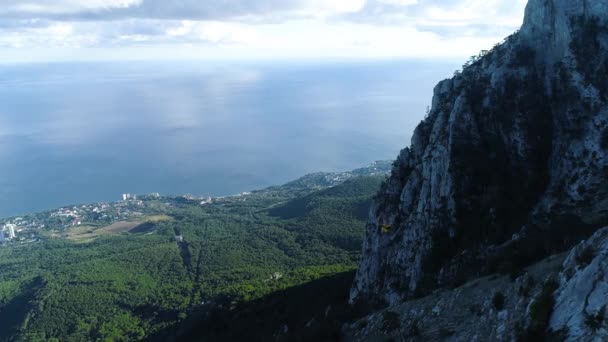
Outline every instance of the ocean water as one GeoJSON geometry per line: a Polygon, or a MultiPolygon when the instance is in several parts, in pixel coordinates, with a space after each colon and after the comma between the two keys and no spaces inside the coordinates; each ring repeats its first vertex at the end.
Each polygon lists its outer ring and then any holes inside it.
{"type": "Polygon", "coordinates": [[[408,146],[414,126],[424,117],[435,83],[451,75],[457,64],[444,61],[343,61],[286,63],[210,63],[206,62],[43,64],[0,66],[0,217],[49,209],[70,204],[117,200],[126,192],[141,194],[155,192],[166,194],[227,195],[285,182],[311,172],[349,170],[377,160],[393,159],[402,147],[408,146]]]}

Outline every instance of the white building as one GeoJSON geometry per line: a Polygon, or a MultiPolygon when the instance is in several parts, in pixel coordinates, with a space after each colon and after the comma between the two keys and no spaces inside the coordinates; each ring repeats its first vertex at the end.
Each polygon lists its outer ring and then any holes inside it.
{"type": "Polygon", "coordinates": [[[0,230],[0,243],[5,241],[4,232],[3,230],[0,230]]]}
{"type": "Polygon", "coordinates": [[[2,230],[2,237],[0,241],[5,241],[13,239],[16,237],[15,230],[16,226],[13,224],[6,224],[2,227],[1,232],[2,230]]]}
{"type": "Polygon", "coordinates": [[[5,226],[8,230],[8,238],[10,239],[14,239],[16,237],[15,230],[15,225],[11,224],[8,224],[5,226]]]}

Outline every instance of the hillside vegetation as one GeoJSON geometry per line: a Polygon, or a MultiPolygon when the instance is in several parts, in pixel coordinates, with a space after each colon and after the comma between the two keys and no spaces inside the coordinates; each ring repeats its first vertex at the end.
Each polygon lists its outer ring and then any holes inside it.
{"type": "MultiPolygon", "coordinates": [[[[225,313],[281,295],[282,291],[320,279],[339,279],[343,284],[340,296],[345,296],[359,257],[367,206],[385,176],[381,173],[370,176],[359,176],[328,183],[319,182],[328,175],[317,175],[280,187],[275,187],[250,194],[219,199],[210,204],[203,205],[198,201],[176,198],[151,199],[144,202],[146,206],[155,210],[146,214],[163,215],[161,219],[143,221],[145,229],[111,229],[95,227],[81,240],[68,233],[81,227],[65,228],[34,243],[5,245],[0,250],[0,341],[124,341],[156,338],[162,340],[179,337],[185,328],[208,320],[211,314],[221,318],[225,313]]],[[[270,334],[280,330],[283,322],[275,327],[265,327],[264,332],[270,334]]]]}

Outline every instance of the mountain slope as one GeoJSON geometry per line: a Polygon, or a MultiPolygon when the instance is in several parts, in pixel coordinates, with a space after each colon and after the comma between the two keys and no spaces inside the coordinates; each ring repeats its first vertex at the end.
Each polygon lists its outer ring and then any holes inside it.
{"type": "Polygon", "coordinates": [[[391,177],[383,186],[372,207],[363,249],[363,255],[350,296],[351,302],[364,305],[397,304],[406,299],[426,294],[438,287],[457,286],[474,276],[500,271],[518,271],[524,266],[551,254],[564,251],[608,223],[608,61],[608,0],[530,0],[522,29],[491,50],[481,54],[466,64],[462,72],[436,85],[430,114],[416,129],[410,146],[402,151],[394,165],[391,177]]]}
{"type": "Polygon", "coordinates": [[[475,279],[458,288],[438,290],[426,297],[405,302],[377,312],[344,327],[345,340],[350,341],[517,341],[525,342],[550,341],[606,341],[608,337],[608,322],[606,318],[606,298],[608,294],[608,273],[604,272],[608,264],[608,227],[599,231],[588,240],[578,245],[568,253],[555,255],[522,270],[520,275],[513,277],[497,275],[475,279]]]}
{"type": "MultiPolygon", "coordinates": [[[[207,313],[230,316],[236,313],[229,309],[237,306],[246,312],[266,298],[271,300],[260,314],[273,318],[273,302],[287,298],[289,293],[310,293],[317,286],[340,285],[339,289],[326,292],[325,300],[340,301],[345,307],[347,290],[357,264],[365,222],[359,210],[370,203],[387,172],[386,163],[377,163],[368,168],[347,172],[309,175],[286,185],[209,201],[180,197],[143,196],[137,201],[119,203],[123,212],[131,212],[134,218],[163,217],[132,227],[126,221],[108,222],[102,220],[78,225],[57,221],[53,215],[57,210],[25,216],[18,221],[39,222],[38,228],[20,227],[19,236],[28,237],[35,234],[39,239],[11,241],[0,245],[0,341],[93,341],[170,340],[178,336],[187,340],[189,325],[207,324],[207,313]],[[305,211],[291,211],[289,218],[273,216],[273,208],[286,208],[303,201],[308,204],[305,211]],[[126,229],[108,229],[122,226],[126,229]]],[[[244,323],[239,331],[244,334],[275,333],[284,324],[295,324],[302,317],[294,314],[287,322],[275,318],[262,329],[244,323]]],[[[310,311],[318,315],[319,303],[310,303],[310,311]]],[[[115,206],[119,204],[98,204],[90,207],[115,206]]],[[[191,337],[198,337],[193,329],[191,337]]]]}

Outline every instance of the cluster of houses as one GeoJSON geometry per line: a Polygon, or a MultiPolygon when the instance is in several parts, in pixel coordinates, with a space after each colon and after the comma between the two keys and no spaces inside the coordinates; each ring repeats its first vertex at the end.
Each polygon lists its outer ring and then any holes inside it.
{"type": "Polygon", "coordinates": [[[31,238],[35,238],[35,236],[26,234],[21,232],[37,230],[45,228],[45,224],[39,221],[35,220],[31,220],[26,217],[14,217],[13,219],[0,220],[0,243],[3,243],[16,240],[23,241],[27,239],[26,235],[31,238]],[[19,238],[16,236],[19,235],[19,238]]]}
{"type": "Polygon", "coordinates": [[[87,223],[100,222],[106,222],[110,223],[115,221],[140,215],[138,208],[144,207],[144,202],[140,200],[134,195],[128,194],[124,194],[125,201],[108,203],[104,202],[86,205],[69,206],[42,213],[2,220],[0,220],[0,242],[5,242],[14,239],[15,233],[22,230],[33,232],[47,227],[58,228],[60,224],[62,227],[77,226],[87,223]]]}
{"type": "Polygon", "coordinates": [[[16,238],[16,230],[17,226],[14,224],[5,224],[0,231],[0,242],[4,242],[12,240],[16,238]]]}
{"type": "MultiPolygon", "coordinates": [[[[93,204],[85,205],[68,206],[53,210],[19,217],[0,219],[0,243],[8,242],[14,240],[18,240],[22,242],[35,241],[40,234],[41,230],[47,228],[54,229],[96,223],[105,223],[109,224],[118,221],[132,218],[142,216],[146,206],[144,201],[149,200],[153,200],[163,198],[158,192],[142,196],[141,200],[135,195],[126,193],[122,195],[122,201],[114,202],[102,202],[93,204]]],[[[211,199],[207,199],[210,203],[211,199]]]]}
{"type": "Polygon", "coordinates": [[[133,195],[129,193],[125,193],[127,194],[122,194],[122,200],[125,201],[132,201],[130,200],[136,201],[137,199],[137,195],[133,195]]]}

